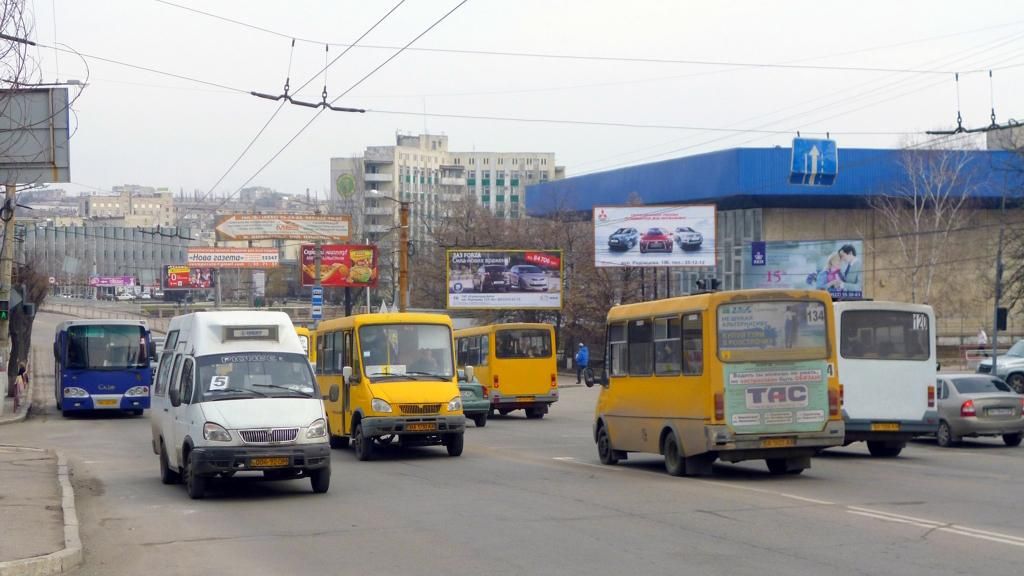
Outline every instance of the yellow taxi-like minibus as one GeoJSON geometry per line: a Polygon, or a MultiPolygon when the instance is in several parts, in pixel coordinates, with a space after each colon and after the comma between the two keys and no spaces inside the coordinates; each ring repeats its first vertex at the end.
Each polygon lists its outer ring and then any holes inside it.
{"type": "Polygon", "coordinates": [[[357,315],[324,321],[317,328],[317,378],[319,386],[327,394],[324,401],[332,447],[344,447],[350,444],[359,460],[371,460],[378,448],[393,443],[403,446],[443,444],[451,457],[462,454],[465,422],[455,369],[452,324],[448,315],[419,313],[379,313],[357,315]]]}
{"type": "Polygon", "coordinates": [[[316,363],[316,331],[302,326],[296,326],[295,331],[298,336],[301,345],[306,354],[311,365],[315,367],[316,363]]]}
{"type": "Polygon", "coordinates": [[[556,346],[553,325],[541,323],[508,323],[482,326],[459,330],[455,334],[458,363],[459,367],[472,366],[481,384],[486,387],[493,411],[505,415],[514,410],[523,409],[528,419],[540,419],[548,412],[550,405],[558,400],[557,373],[557,362],[554,351],[556,346]]]}
{"type": "Polygon", "coordinates": [[[615,464],[633,451],[664,455],[666,470],[673,475],[709,475],[715,459],[732,462],[764,458],[771,473],[797,474],[810,466],[810,457],[820,449],[842,444],[844,436],[840,388],[836,367],[832,302],[827,292],[810,290],[739,290],[701,294],[612,307],[607,316],[605,359],[600,377],[587,382],[601,386],[595,414],[594,437],[602,464],[615,464]]]}

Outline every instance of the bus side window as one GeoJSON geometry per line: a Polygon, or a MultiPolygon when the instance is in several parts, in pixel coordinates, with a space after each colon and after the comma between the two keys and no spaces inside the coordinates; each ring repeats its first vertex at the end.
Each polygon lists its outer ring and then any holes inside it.
{"type": "Polygon", "coordinates": [[[466,364],[467,338],[460,338],[456,340],[457,362],[457,366],[465,366],[466,364]]]}
{"type": "Polygon", "coordinates": [[[682,329],[683,375],[701,375],[703,371],[703,333],[702,318],[700,313],[692,313],[683,315],[682,329]]]}
{"type": "Polygon", "coordinates": [[[652,374],[653,349],[653,338],[652,321],[648,319],[629,320],[628,326],[629,372],[630,376],[644,376],[652,374]]]}
{"type": "Polygon", "coordinates": [[[624,323],[613,324],[608,326],[608,335],[607,339],[608,343],[608,372],[610,376],[625,376],[628,372],[628,363],[627,334],[625,325],[624,323]]]}
{"type": "Polygon", "coordinates": [[[657,318],[654,322],[655,366],[655,375],[678,375],[681,370],[682,361],[680,337],[680,321],[678,317],[670,318],[657,318]]]}
{"type": "Polygon", "coordinates": [[[325,347],[328,334],[321,334],[317,341],[316,348],[317,346],[317,351],[316,370],[317,374],[322,374],[326,373],[325,370],[326,361],[325,356],[325,347]]]}
{"type": "Polygon", "coordinates": [[[485,366],[488,364],[489,350],[489,339],[488,335],[481,335],[479,338],[479,357],[476,366],[485,366]]]}
{"type": "Polygon", "coordinates": [[[194,381],[193,360],[190,358],[184,361],[181,371],[181,403],[187,404],[191,404],[192,402],[194,391],[194,381]]]}

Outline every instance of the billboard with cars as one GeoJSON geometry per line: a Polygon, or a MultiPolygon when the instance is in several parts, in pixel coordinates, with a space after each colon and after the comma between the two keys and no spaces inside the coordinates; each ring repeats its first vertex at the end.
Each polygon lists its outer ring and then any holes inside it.
{"type": "Polygon", "coordinates": [[[451,249],[446,254],[447,304],[448,309],[560,309],[562,304],[562,250],[495,250],[451,249]]]}
{"type": "Polygon", "coordinates": [[[670,206],[639,206],[595,207],[593,211],[595,251],[595,266],[603,267],[715,267],[715,228],[716,205],[674,205],[670,206]]]}
{"type": "Polygon", "coordinates": [[[782,241],[756,242],[746,245],[743,250],[742,288],[825,289],[836,299],[858,299],[863,297],[863,240],[814,240],[810,241],[782,241]]]}

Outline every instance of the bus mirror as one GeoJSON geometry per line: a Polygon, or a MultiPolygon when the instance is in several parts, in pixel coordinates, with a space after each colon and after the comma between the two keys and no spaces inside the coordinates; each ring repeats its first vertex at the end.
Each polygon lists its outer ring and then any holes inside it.
{"type": "Polygon", "coordinates": [[[358,379],[352,377],[354,372],[352,366],[344,366],[342,370],[343,377],[343,381],[352,385],[358,384],[358,379]]]}
{"type": "Polygon", "coordinates": [[[594,386],[596,380],[594,374],[592,370],[586,367],[583,372],[585,386],[589,388],[594,386]]]}
{"type": "Polygon", "coordinates": [[[464,370],[465,376],[467,382],[472,382],[474,378],[474,366],[465,366],[464,370]]]}
{"type": "Polygon", "coordinates": [[[339,392],[339,388],[337,384],[335,384],[330,387],[329,394],[329,400],[332,402],[337,402],[340,396],[339,392]]]}

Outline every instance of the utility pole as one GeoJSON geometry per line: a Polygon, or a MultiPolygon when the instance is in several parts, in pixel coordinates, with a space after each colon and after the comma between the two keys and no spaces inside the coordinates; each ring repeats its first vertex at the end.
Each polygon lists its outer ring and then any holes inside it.
{"type": "Polygon", "coordinates": [[[409,209],[409,201],[400,201],[400,251],[399,274],[399,312],[406,312],[408,305],[408,279],[409,209]]]}
{"type": "Polygon", "coordinates": [[[8,389],[7,366],[10,349],[9,330],[9,304],[12,292],[12,278],[13,244],[15,226],[14,215],[16,196],[16,184],[7,183],[6,187],[4,204],[0,210],[0,218],[3,222],[3,242],[0,251],[0,301],[4,309],[0,312],[0,359],[2,363],[4,377],[0,379],[0,413],[3,408],[3,399],[7,397],[8,389]]]}
{"type": "MultiPolygon", "coordinates": [[[[993,328],[993,335],[991,344],[992,350],[991,355],[992,359],[991,372],[993,376],[997,375],[997,360],[999,328],[999,308],[1002,290],[1002,280],[1003,270],[1002,255],[1004,231],[1004,225],[1001,224],[999,231],[996,258],[995,284],[994,289],[993,328]]],[[[1005,210],[1005,195],[1003,201],[1003,206],[1005,210]]]]}

